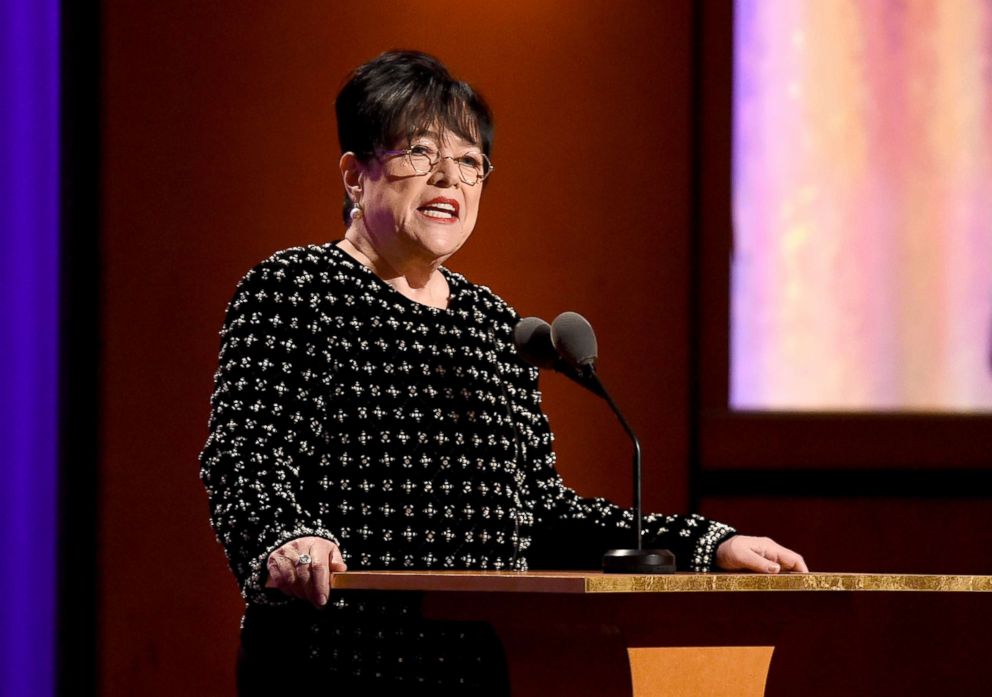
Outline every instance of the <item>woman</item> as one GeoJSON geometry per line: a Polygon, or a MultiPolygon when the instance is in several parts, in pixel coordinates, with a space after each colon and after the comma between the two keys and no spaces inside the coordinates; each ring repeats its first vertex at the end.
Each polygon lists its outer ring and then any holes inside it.
{"type": "MultiPolygon", "coordinates": [[[[345,235],[338,243],[285,250],[262,262],[242,279],[226,316],[208,440],[201,457],[214,526],[248,603],[242,633],[241,694],[261,693],[266,680],[285,688],[288,675],[277,667],[291,666],[291,682],[378,684],[461,686],[475,695],[501,671],[498,646],[487,627],[430,623],[418,619],[416,596],[329,595],[329,574],[347,569],[522,569],[563,564],[595,568],[605,548],[627,546],[632,514],[601,499],[583,499],[564,486],[556,470],[547,420],[541,410],[536,371],[518,361],[511,334],[519,315],[496,295],[441,266],[468,240],[476,222],[485,179],[491,175],[492,121],[486,102],[468,85],[453,79],[436,59],[416,52],[390,52],[357,69],[336,99],[345,201],[345,235]]],[[[695,516],[653,515],[645,518],[646,542],[673,550],[682,569],[807,570],[800,556],[766,539],[737,536],[730,527],[695,516]]]]}

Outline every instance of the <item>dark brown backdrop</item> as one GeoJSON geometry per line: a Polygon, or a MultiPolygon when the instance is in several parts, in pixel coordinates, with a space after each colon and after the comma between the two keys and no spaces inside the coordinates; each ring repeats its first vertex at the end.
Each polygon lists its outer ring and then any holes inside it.
{"type": "MultiPolygon", "coordinates": [[[[196,457],[204,439],[220,323],[235,282],[249,267],[278,248],[339,238],[342,233],[333,98],[348,70],[386,49],[411,47],[434,53],[486,94],[496,113],[495,174],[483,200],[480,222],[469,244],[448,265],[501,293],[523,313],[549,318],[568,308],[585,313],[601,335],[602,372],[646,445],[646,503],[653,509],[684,509],[687,504],[687,321],[690,142],[691,7],[687,2],[593,2],[396,3],[134,2],[107,0],[104,9],[104,161],[103,454],[101,668],[104,695],[229,694],[241,601],[209,528],[196,457]]],[[[629,502],[628,445],[605,407],[564,381],[549,377],[545,392],[565,479],[581,491],[629,502]]]]}
{"type": "MultiPolygon", "coordinates": [[[[204,439],[220,323],[235,282],[250,266],[279,248],[340,238],[340,190],[332,99],[348,70],[388,48],[415,48],[434,53],[487,95],[496,113],[495,171],[473,239],[448,265],[505,295],[521,312],[550,318],[569,308],[590,318],[601,339],[601,372],[645,444],[645,503],[651,509],[684,510],[690,505],[798,547],[818,569],[990,571],[988,498],[905,496],[851,496],[849,488],[816,497],[816,482],[768,493],[752,482],[770,481],[767,471],[747,480],[707,479],[714,471],[700,460],[705,408],[697,385],[721,380],[727,358],[703,343],[709,323],[726,324],[720,311],[729,234],[729,99],[730,3],[556,1],[298,3],[105,0],[103,14],[103,258],[100,573],[100,695],[231,695],[240,599],[209,526],[196,457],[204,439]]],[[[553,375],[543,381],[562,471],[577,490],[629,503],[628,446],[605,406],[553,375]]],[[[734,453],[737,441],[722,441],[720,451],[734,453]]],[[[773,436],[789,441],[787,426],[773,436]]]]}

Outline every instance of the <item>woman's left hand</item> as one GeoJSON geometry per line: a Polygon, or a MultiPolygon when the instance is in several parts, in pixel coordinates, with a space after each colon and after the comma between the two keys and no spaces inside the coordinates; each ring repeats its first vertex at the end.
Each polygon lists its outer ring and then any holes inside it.
{"type": "Polygon", "coordinates": [[[743,570],[774,574],[784,571],[807,573],[808,569],[801,555],[780,545],[769,538],[735,535],[722,542],[716,551],[716,566],[727,571],[743,570]]]}

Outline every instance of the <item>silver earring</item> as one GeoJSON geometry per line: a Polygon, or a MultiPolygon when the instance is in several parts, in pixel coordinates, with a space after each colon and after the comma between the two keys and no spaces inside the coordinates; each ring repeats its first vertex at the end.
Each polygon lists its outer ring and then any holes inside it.
{"type": "Polygon", "coordinates": [[[363,217],[363,212],[361,206],[361,204],[356,202],[353,206],[350,212],[350,219],[353,221],[357,220],[363,217]]]}

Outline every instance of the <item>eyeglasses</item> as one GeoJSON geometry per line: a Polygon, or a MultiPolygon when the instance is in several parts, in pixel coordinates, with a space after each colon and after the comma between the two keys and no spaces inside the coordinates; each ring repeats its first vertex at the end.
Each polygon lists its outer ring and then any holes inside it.
{"type": "Polygon", "coordinates": [[[380,155],[393,156],[403,156],[408,164],[417,175],[425,175],[431,173],[438,165],[442,159],[449,159],[457,163],[460,180],[466,184],[473,186],[477,183],[486,179],[492,172],[494,167],[488,157],[481,153],[470,152],[457,157],[453,156],[442,156],[437,149],[429,145],[417,144],[405,149],[381,151],[380,155]]]}

